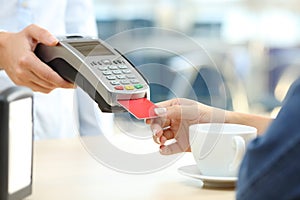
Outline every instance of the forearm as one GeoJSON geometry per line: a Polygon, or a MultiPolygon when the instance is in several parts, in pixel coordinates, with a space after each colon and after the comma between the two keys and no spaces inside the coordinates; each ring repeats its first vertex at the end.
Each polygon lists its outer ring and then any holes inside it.
{"type": "Polygon", "coordinates": [[[1,30],[0,28],[0,70],[3,70],[5,66],[4,65],[2,61],[3,61],[6,55],[5,54],[6,47],[5,46],[5,42],[8,40],[7,37],[9,33],[4,31],[5,30],[1,30]]]}
{"type": "Polygon", "coordinates": [[[269,125],[273,120],[272,118],[267,117],[258,115],[243,113],[228,111],[226,111],[226,117],[225,122],[228,123],[234,123],[251,126],[256,127],[259,135],[263,134],[269,125]]]}

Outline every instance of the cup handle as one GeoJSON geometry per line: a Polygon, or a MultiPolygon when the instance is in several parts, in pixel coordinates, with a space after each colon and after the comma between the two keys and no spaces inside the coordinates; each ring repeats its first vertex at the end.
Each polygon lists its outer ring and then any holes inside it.
{"type": "Polygon", "coordinates": [[[235,150],[235,155],[233,160],[229,167],[229,170],[232,171],[236,171],[239,166],[241,162],[245,152],[246,148],[245,142],[243,138],[240,136],[234,136],[232,140],[233,144],[232,142],[233,147],[236,151],[235,150]]]}

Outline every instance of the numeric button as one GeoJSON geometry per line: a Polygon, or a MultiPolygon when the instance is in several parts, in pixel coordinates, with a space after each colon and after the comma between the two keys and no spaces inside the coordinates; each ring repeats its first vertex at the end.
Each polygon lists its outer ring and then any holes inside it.
{"type": "Polygon", "coordinates": [[[113,70],[112,73],[116,75],[121,74],[123,73],[119,70],[113,70]]]}
{"type": "Polygon", "coordinates": [[[129,79],[135,79],[136,77],[136,76],[132,74],[129,74],[125,76],[129,79]]]}
{"type": "Polygon", "coordinates": [[[122,80],[121,83],[124,85],[129,84],[131,83],[127,80],[122,80]]]}
{"type": "Polygon", "coordinates": [[[103,75],[108,76],[106,75],[111,75],[113,73],[110,71],[103,71],[103,73],[102,71],[103,75]]]}
{"type": "Polygon", "coordinates": [[[136,84],[140,82],[136,79],[133,79],[129,81],[133,84],[136,84]]]}
{"type": "Polygon", "coordinates": [[[101,71],[105,71],[108,70],[108,67],[104,66],[101,66],[97,68],[101,71]]]}
{"type": "Polygon", "coordinates": [[[126,69],[121,71],[125,74],[130,74],[132,72],[130,71],[132,70],[126,69]]]}
{"type": "Polygon", "coordinates": [[[129,68],[125,65],[121,65],[120,64],[119,69],[126,69],[129,68]]]}
{"type": "Polygon", "coordinates": [[[119,79],[124,79],[127,78],[123,75],[117,75],[116,77],[119,79]]]}
{"type": "Polygon", "coordinates": [[[112,75],[105,77],[109,80],[116,80],[116,77],[112,75]]]}
{"type": "Polygon", "coordinates": [[[107,67],[112,70],[117,70],[119,68],[117,66],[114,65],[107,67]]]}
{"type": "Polygon", "coordinates": [[[120,82],[118,81],[111,81],[110,83],[113,85],[120,85],[120,82]]]}

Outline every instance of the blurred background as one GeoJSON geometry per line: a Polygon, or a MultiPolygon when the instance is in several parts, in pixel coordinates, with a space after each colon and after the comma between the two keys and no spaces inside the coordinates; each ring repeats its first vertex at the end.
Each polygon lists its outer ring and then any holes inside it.
{"type": "Polygon", "coordinates": [[[94,0],[97,23],[100,38],[106,40],[125,54],[132,63],[138,67],[149,80],[151,88],[151,99],[156,102],[174,97],[188,97],[212,105],[232,110],[270,115],[275,116],[286,93],[289,86],[300,75],[300,2],[295,0],[94,0]],[[160,43],[162,48],[148,48],[132,51],[126,50],[146,46],[151,46],[156,47],[160,43]],[[133,29],[120,40],[112,39],[117,35],[133,29]],[[162,28],[167,31],[157,31],[162,28]],[[155,27],[159,29],[153,29],[148,27],[155,27]]]}

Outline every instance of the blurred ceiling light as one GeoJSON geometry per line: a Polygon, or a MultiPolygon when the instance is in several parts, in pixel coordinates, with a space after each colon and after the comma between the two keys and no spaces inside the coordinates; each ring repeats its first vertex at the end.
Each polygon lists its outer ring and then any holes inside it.
{"type": "Polygon", "coordinates": [[[232,2],[241,2],[245,0],[196,0],[197,2],[201,2],[204,3],[202,2],[207,3],[220,3],[227,2],[225,3],[232,2]]]}
{"type": "Polygon", "coordinates": [[[258,31],[256,20],[257,22],[257,17],[251,12],[245,9],[240,9],[232,8],[229,13],[228,11],[226,14],[224,20],[223,29],[223,33],[222,33],[225,40],[231,43],[238,43],[247,41],[250,39],[254,38],[257,34],[257,29],[258,31]]]}
{"type": "Polygon", "coordinates": [[[299,16],[288,11],[281,9],[270,9],[272,10],[265,11],[262,16],[260,20],[260,33],[263,40],[267,43],[273,45],[288,46],[297,44],[297,41],[299,41],[299,32],[300,34],[298,19],[299,21],[299,16]]]}

